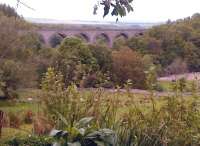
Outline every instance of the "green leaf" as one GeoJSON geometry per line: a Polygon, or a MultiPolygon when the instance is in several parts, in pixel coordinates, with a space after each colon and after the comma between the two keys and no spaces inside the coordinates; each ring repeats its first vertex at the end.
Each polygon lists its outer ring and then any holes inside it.
{"type": "Polygon", "coordinates": [[[81,128],[83,128],[88,127],[88,126],[94,118],[92,117],[84,117],[86,118],[82,118],[76,125],[76,127],[81,128]]]}
{"type": "Polygon", "coordinates": [[[118,12],[116,6],[111,13],[112,16],[118,16],[118,12]]]}
{"type": "Polygon", "coordinates": [[[103,18],[104,16],[105,18],[106,14],[107,16],[110,10],[110,5],[109,1],[104,1],[100,4],[103,5],[104,5],[104,13],[103,18]]]}
{"type": "Polygon", "coordinates": [[[55,111],[58,115],[61,121],[67,126],[68,126],[68,123],[66,119],[65,120],[65,116],[64,118],[63,115],[56,111],[55,111]]]}

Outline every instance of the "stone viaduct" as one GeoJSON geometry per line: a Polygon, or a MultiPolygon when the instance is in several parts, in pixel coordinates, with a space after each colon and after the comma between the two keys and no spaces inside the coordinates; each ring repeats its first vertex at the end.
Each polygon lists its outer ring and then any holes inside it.
{"type": "Polygon", "coordinates": [[[47,45],[50,45],[50,40],[53,35],[58,34],[64,37],[68,37],[77,36],[84,38],[88,43],[90,43],[94,44],[97,40],[100,37],[106,40],[107,45],[111,47],[112,46],[115,39],[119,37],[123,37],[124,39],[128,39],[128,38],[140,35],[144,35],[143,34],[145,30],[146,29],[134,27],[132,29],[131,27],[127,28],[119,27],[121,28],[115,27],[110,27],[112,26],[106,27],[107,26],[102,27],[94,26],[79,26],[69,25],[71,26],[63,27],[55,27],[43,26],[39,28],[38,28],[37,32],[42,36],[44,40],[47,45]]]}

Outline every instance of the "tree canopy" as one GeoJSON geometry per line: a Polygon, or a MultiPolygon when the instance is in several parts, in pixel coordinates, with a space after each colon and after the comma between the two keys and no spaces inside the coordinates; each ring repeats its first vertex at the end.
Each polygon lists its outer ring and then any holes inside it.
{"type": "Polygon", "coordinates": [[[22,18],[18,16],[14,9],[9,6],[5,5],[0,5],[0,41],[1,39],[0,48],[0,89],[3,93],[6,99],[7,98],[12,98],[14,95],[11,94],[13,90],[17,89],[20,85],[20,87],[26,86],[27,87],[31,84],[34,79],[35,81],[37,77],[36,72],[36,65],[34,64],[36,60],[33,60],[34,56],[39,50],[41,48],[41,44],[38,35],[34,33],[32,29],[32,25],[28,23],[22,18]],[[27,30],[27,33],[20,33],[19,30],[27,30]],[[28,83],[27,80],[31,80],[28,83]]]}
{"type": "Polygon", "coordinates": [[[8,5],[4,4],[1,4],[0,7],[0,12],[1,12],[5,15],[9,17],[19,17],[19,16],[15,10],[16,9],[14,9],[8,5]]]}
{"type": "Polygon", "coordinates": [[[187,68],[191,72],[199,72],[200,70],[200,30],[199,32],[200,24],[200,14],[195,14],[191,17],[190,17],[172,22],[168,21],[167,23],[162,25],[156,26],[147,30],[143,36],[135,37],[128,40],[127,45],[129,47],[140,52],[140,53],[145,54],[152,55],[154,59],[154,63],[158,65],[161,65],[164,70],[167,68],[171,68],[171,67],[175,68],[180,67],[180,63],[177,62],[185,62],[182,65],[182,68],[187,68]],[[187,67],[185,67],[185,63],[187,64],[187,67]],[[176,60],[182,60],[180,61],[176,62],[178,61],[176,60]],[[176,65],[176,67],[173,66],[176,65]]]}

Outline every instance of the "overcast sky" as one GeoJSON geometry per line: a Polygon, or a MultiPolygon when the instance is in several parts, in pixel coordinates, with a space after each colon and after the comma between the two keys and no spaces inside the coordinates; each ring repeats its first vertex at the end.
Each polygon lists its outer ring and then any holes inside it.
{"type": "MultiPolygon", "coordinates": [[[[25,17],[39,18],[43,18],[63,20],[84,20],[89,21],[93,20],[98,21],[114,21],[117,19],[113,17],[107,17],[103,19],[102,16],[102,12],[98,11],[99,15],[93,15],[93,6],[97,0],[20,0],[35,9],[35,12],[20,5],[17,12],[25,17]]],[[[174,20],[185,17],[190,16],[195,13],[200,11],[200,0],[134,0],[133,5],[135,11],[119,21],[138,22],[161,22],[166,21],[169,19],[174,20]]],[[[14,7],[16,7],[16,0],[0,0],[0,3],[5,3],[9,4],[14,7]]]]}

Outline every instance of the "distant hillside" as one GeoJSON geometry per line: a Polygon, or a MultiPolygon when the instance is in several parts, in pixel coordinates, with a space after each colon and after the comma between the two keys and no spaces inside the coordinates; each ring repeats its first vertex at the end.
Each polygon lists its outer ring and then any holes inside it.
{"type": "Polygon", "coordinates": [[[91,21],[84,21],[74,20],[70,21],[64,20],[46,19],[34,18],[24,18],[28,21],[33,23],[46,24],[68,24],[72,25],[70,24],[79,25],[93,25],[104,26],[108,27],[109,26],[121,28],[121,27],[126,28],[151,28],[153,26],[158,25],[163,23],[144,23],[136,22],[132,23],[112,22],[107,22],[91,21]]]}

